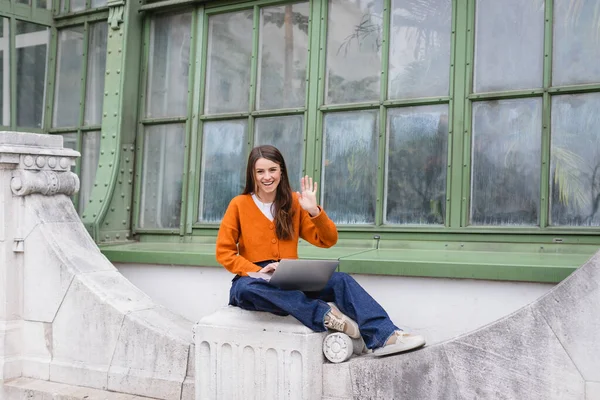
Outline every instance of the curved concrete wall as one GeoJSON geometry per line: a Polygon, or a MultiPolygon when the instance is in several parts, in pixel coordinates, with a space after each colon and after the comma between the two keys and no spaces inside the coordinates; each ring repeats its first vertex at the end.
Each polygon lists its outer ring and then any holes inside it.
{"type": "Polygon", "coordinates": [[[75,159],[70,150],[62,149],[62,138],[28,134],[0,133],[0,213],[4,226],[0,236],[0,288],[2,304],[0,311],[0,382],[20,376],[162,399],[193,399],[193,366],[192,323],[157,304],[120,274],[102,254],[83,226],[62,183],[74,178],[68,170],[71,163],[63,160],[75,159]],[[28,142],[16,147],[1,146],[8,139],[28,142]],[[59,164],[63,170],[54,169],[59,164]]]}
{"type": "Polygon", "coordinates": [[[477,330],[442,343],[409,353],[379,359],[367,356],[355,358],[344,364],[327,364],[324,373],[324,399],[424,399],[516,399],[541,400],[600,399],[600,251],[582,267],[540,299],[501,319],[477,330]]]}

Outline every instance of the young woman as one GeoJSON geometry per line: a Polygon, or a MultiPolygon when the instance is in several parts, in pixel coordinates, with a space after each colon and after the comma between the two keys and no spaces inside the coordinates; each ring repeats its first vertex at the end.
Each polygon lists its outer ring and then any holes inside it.
{"type": "Polygon", "coordinates": [[[216,244],[216,257],[218,262],[235,275],[230,292],[230,305],[237,306],[248,310],[265,311],[280,315],[291,315],[313,330],[319,332],[331,329],[343,332],[353,338],[363,338],[366,345],[376,356],[401,352],[423,346],[426,340],[421,336],[406,333],[393,324],[388,315],[378,303],[348,274],[335,272],[324,289],[319,292],[304,292],[296,290],[282,290],[263,280],[249,277],[247,272],[273,272],[277,267],[278,261],[285,258],[292,259],[298,258],[298,242],[301,238],[314,245],[327,248],[337,243],[338,235],[335,225],[322,208],[316,204],[317,183],[307,176],[301,179],[301,192],[293,194],[288,180],[286,164],[279,150],[272,146],[259,146],[251,150],[247,164],[245,189],[242,194],[232,199],[221,222],[216,244]]]}

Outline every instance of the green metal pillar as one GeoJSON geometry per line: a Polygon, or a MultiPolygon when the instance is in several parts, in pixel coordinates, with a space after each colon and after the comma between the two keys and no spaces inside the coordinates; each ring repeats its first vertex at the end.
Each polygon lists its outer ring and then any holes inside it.
{"type": "Polygon", "coordinates": [[[124,241],[130,239],[133,188],[136,120],[137,114],[137,98],[139,86],[139,70],[142,29],[142,17],[139,11],[139,1],[113,0],[108,2],[109,10],[106,68],[99,164],[94,185],[89,202],[84,208],[82,219],[87,230],[97,242],[107,242],[124,241]]]}

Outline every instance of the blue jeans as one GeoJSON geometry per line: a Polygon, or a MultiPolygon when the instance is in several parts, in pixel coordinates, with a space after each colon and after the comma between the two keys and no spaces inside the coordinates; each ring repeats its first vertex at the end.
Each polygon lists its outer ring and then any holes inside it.
{"type": "Polygon", "coordinates": [[[325,288],[319,292],[304,292],[297,290],[284,290],[273,286],[262,280],[248,277],[234,277],[230,291],[230,305],[253,311],[264,311],[283,316],[291,315],[315,332],[322,332],[328,330],[324,325],[324,317],[329,312],[330,308],[327,302],[334,302],[340,310],[350,318],[357,322],[362,336],[367,347],[371,349],[383,346],[392,333],[398,329],[392,322],[383,308],[347,273],[334,272],[325,288]]]}

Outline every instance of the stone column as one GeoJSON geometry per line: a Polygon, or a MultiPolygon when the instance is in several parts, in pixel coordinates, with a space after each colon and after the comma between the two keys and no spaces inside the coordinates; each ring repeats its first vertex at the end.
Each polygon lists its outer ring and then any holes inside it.
{"type": "Polygon", "coordinates": [[[64,149],[62,136],[56,136],[11,132],[0,132],[0,383],[5,380],[21,376],[22,370],[22,350],[24,345],[23,318],[23,305],[24,235],[24,196],[35,193],[50,196],[58,194],[72,195],[79,190],[79,178],[69,170],[80,153],[69,149],[64,149]]]}

